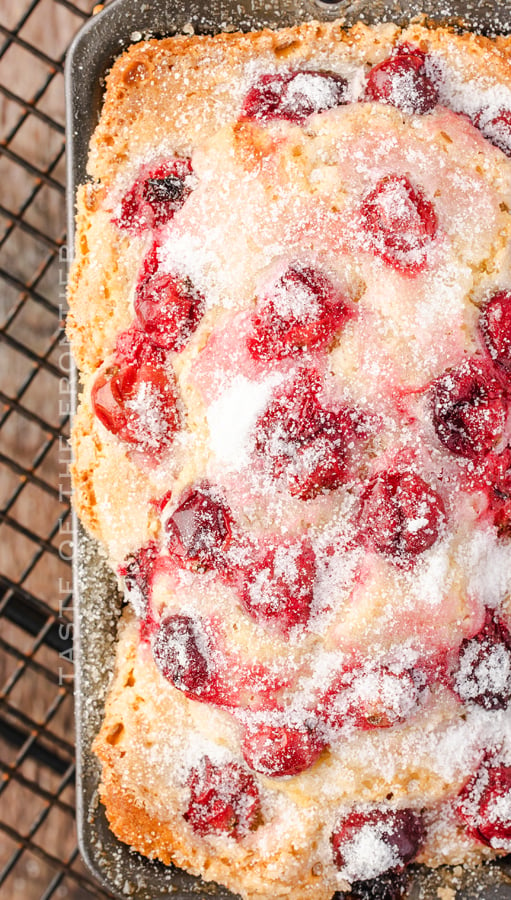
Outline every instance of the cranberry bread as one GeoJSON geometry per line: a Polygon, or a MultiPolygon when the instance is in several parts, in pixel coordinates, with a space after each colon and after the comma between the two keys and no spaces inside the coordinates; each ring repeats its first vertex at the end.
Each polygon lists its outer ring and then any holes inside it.
{"type": "Polygon", "coordinates": [[[511,851],[511,258],[511,42],[428,29],[310,24],[277,32],[178,38],[137,44],[118,60],[108,77],[104,108],[90,148],[90,182],[78,190],[77,257],[71,274],[69,333],[83,377],[83,395],[73,430],[75,505],[85,524],[100,539],[132,609],[121,629],[114,678],[95,749],[104,766],[100,792],[115,834],[135,849],[226,885],[246,898],[328,898],[347,885],[399,873],[410,863],[473,863],[511,851]]]}

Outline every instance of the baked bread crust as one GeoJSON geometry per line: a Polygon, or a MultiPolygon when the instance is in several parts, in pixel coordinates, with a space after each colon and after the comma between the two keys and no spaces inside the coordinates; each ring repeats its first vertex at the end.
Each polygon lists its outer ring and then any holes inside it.
{"type": "MultiPolygon", "coordinates": [[[[224,446],[209,413],[215,397],[215,373],[206,366],[211,346],[229,328],[230,317],[254,310],[258,244],[275,237],[265,219],[269,204],[293,196],[302,204],[291,223],[297,234],[300,216],[311,231],[310,246],[290,228],[290,245],[304,248],[341,282],[346,268],[349,304],[356,307],[367,290],[376,327],[369,346],[353,315],[329,348],[330,376],[349,386],[341,397],[367,412],[372,392],[381,401],[400,384],[420,450],[413,450],[414,465],[425,466],[427,485],[456,484],[459,459],[450,460],[442,447],[429,457],[421,444],[436,443],[427,407],[408,400],[464,358],[480,353],[477,320],[491,290],[511,290],[511,162],[458,113],[474,81],[489,95],[495,89],[511,92],[511,38],[488,39],[415,24],[406,29],[358,25],[346,32],[337,21],[245,35],[194,36],[141,42],[122,55],[109,73],[101,118],[91,143],[88,171],[91,181],[78,189],[76,255],[70,277],[68,332],[82,377],[82,399],[73,430],[74,506],[87,529],[103,543],[114,570],[125,576],[127,561],[153,542],[165,546],[168,509],[211,469],[211,441],[224,446]],[[252,271],[239,284],[239,307],[208,307],[185,348],[165,359],[162,369],[178,391],[183,431],[166,454],[150,463],[97,420],[93,396],[98,377],[115,370],[118,338],[133,326],[133,301],[152,242],[146,233],[122,229],[116,220],[122,198],[147,162],[190,155],[201,177],[224,171],[253,185],[254,221],[234,220],[231,232],[214,246],[225,264],[230,244],[255,257],[252,271]],[[429,295],[428,274],[388,274],[388,309],[379,315],[375,286],[342,233],[351,214],[350,167],[361,151],[361,135],[367,136],[378,167],[387,154],[396,170],[415,161],[436,207],[447,246],[439,289],[449,285],[446,257],[451,253],[458,267],[453,306],[436,304],[430,340],[420,333],[420,320],[401,308],[429,295]],[[422,117],[409,115],[390,105],[359,102],[326,111],[304,128],[284,122],[268,129],[241,116],[248,87],[260,73],[308,69],[354,74],[355,83],[402,45],[419,47],[446,77],[439,108],[422,117]],[[399,370],[371,373],[372,354],[392,358],[399,370]],[[448,222],[466,198],[468,212],[449,231],[448,222]],[[321,249],[316,234],[328,198],[333,215],[321,223],[321,249]],[[434,465],[440,452],[443,468],[440,479],[434,465]]],[[[462,765],[452,758],[452,740],[464,740],[465,708],[440,678],[418,708],[391,727],[364,727],[328,748],[306,771],[279,779],[258,773],[264,822],[239,840],[220,834],[197,834],[183,816],[189,802],[183,737],[203,748],[213,733],[229,758],[239,759],[244,719],[193,698],[167,681],[155,664],[144,628],[128,616],[119,636],[115,673],[94,749],[102,763],[100,795],[114,834],[138,851],[227,886],[248,900],[327,898],[350,885],[332,858],[331,836],[340,815],[371,806],[426,811],[428,834],[416,859],[429,866],[478,862],[507,852],[467,832],[455,810],[458,796],[481,758],[481,742],[470,745],[462,765]],[[436,757],[431,745],[444,741],[448,761],[436,757]],[[161,766],[157,757],[163,741],[166,751],[161,766]]],[[[354,590],[327,632],[327,649],[353,646],[357,652],[390,654],[412,634],[426,644],[430,639],[428,595],[433,568],[420,584],[393,560],[378,555],[361,587],[354,590]],[[396,596],[413,597],[415,620],[400,614],[396,596]]],[[[457,647],[481,628],[485,605],[499,610],[499,621],[511,625],[510,583],[482,587],[466,561],[484,502],[481,493],[452,490],[443,513],[449,522],[441,571],[433,641],[443,653],[456,629],[457,647]]],[[[233,587],[187,570],[177,575],[162,568],[151,587],[151,607],[156,618],[185,613],[224,617],[218,631],[229,653],[238,647],[256,667],[286,656],[291,668],[316,652],[317,633],[296,641],[247,620],[233,587]]],[[[226,493],[236,515],[258,536],[274,529],[295,537],[305,528],[315,535],[337,517],[351,517],[357,491],[350,491],[340,512],[324,496],[289,501],[290,512],[280,513],[272,498],[244,493],[244,470],[226,480],[226,493]]],[[[509,560],[509,539],[491,533],[491,552],[479,559],[504,568],[509,560]]],[[[369,455],[391,456],[395,432],[384,427],[369,455]]],[[[237,200],[230,190],[217,212],[219,220],[237,200]]],[[[358,469],[359,481],[370,484],[371,462],[358,469]]],[[[219,282],[227,294],[237,288],[234,275],[219,282]]],[[[204,218],[216,211],[206,193],[204,218]]],[[[233,366],[244,363],[231,342],[233,366]]],[[[497,731],[507,728],[504,712],[497,731]]]]}

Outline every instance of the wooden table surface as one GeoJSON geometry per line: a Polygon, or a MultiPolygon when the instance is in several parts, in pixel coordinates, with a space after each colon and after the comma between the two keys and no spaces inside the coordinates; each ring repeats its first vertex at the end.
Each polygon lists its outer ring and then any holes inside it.
{"type": "MultiPolygon", "coordinates": [[[[65,628],[61,606],[69,602],[68,450],[63,422],[69,407],[69,389],[65,375],[70,360],[62,336],[66,273],[64,245],[65,231],[64,90],[61,60],[70,41],[84,20],[77,11],[92,12],[94,0],[0,0],[0,321],[1,334],[0,487],[2,514],[0,521],[0,570],[3,588],[0,597],[0,689],[2,721],[28,735],[28,744],[35,739],[64,761],[73,762],[72,663],[44,641],[44,631],[32,634],[15,622],[16,598],[23,594],[41,608],[46,627],[65,628]]],[[[6,900],[38,900],[45,897],[77,900],[104,895],[79,879],[87,871],[77,856],[70,871],[59,870],[58,861],[74,860],[77,845],[73,818],[74,790],[59,774],[4,738],[0,740],[0,760],[6,777],[0,802],[0,867],[11,867],[4,881],[0,874],[0,896],[6,900]]]]}

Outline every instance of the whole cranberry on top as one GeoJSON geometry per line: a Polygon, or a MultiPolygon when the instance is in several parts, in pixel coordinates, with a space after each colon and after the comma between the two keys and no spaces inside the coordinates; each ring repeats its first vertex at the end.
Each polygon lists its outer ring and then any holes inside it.
{"type": "Polygon", "coordinates": [[[244,733],[241,746],[245,761],[253,770],[269,777],[293,776],[310,768],[318,759],[327,744],[314,729],[305,727],[301,728],[286,726],[259,725],[247,728],[244,733]]]}
{"type": "Polygon", "coordinates": [[[233,522],[231,512],[217,490],[207,482],[203,481],[186,491],[178,505],[165,523],[166,545],[170,555],[184,567],[203,571],[213,568],[221,568],[224,560],[224,552],[229,544],[233,522]]]}
{"type": "Polygon", "coordinates": [[[195,186],[196,180],[190,160],[186,158],[178,158],[153,166],[145,166],[137,179],[121,200],[120,211],[114,220],[118,227],[131,233],[138,234],[150,229],[157,229],[168,223],[183,205],[195,186]]]}
{"type": "Polygon", "coordinates": [[[409,808],[397,809],[379,807],[367,810],[356,810],[341,818],[331,836],[334,864],[349,881],[366,881],[390,871],[400,871],[415,859],[423,843],[425,836],[425,825],[420,813],[409,808]]]}
{"type": "Polygon", "coordinates": [[[276,360],[300,355],[306,350],[320,349],[328,345],[350,315],[349,307],[345,296],[332,283],[324,273],[311,267],[295,263],[289,267],[258,304],[252,319],[252,331],[248,343],[249,352],[255,359],[276,360]]]}
{"type": "Polygon", "coordinates": [[[378,473],[370,479],[361,496],[358,522],[361,534],[376,551],[390,556],[397,560],[408,561],[430,548],[439,537],[446,517],[444,503],[439,493],[429,484],[417,474],[411,471],[401,471],[390,469],[378,473]]]}
{"type": "Polygon", "coordinates": [[[487,846],[507,851],[511,851],[511,766],[500,763],[488,756],[478,770],[465,785],[454,803],[454,809],[465,826],[469,835],[487,846]]]}
{"type": "Polygon", "coordinates": [[[453,674],[455,691],[462,701],[475,704],[489,710],[506,708],[511,700],[511,635],[506,625],[494,617],[494,614],[488,611],[484,626],[477,634],[462,641],[456,666],[453,674]]]}
{"type": "Polygon", "coordinates": [[[408,276],[414,276],[423,270],[426,264],[429,250],[438,232],[438,221],[434,206],[421,189],[413,184],[406,175],[390,174],[379,180],[375,186],[363,197],[361,205],[361,224],[363,239],[363,246],[382,259],[387,265],[408,276]]]}
{"type": "Polygon", "coordinates": [[[392,105],[409,114],[423,114],[432,110],[438,104],[438,91],[434,83],[426,73],[426,54],[418,48],[406,43],[395,47],[390,57],[373,67],[368,74],[365,95],[367,99],[392,105]]]}
{"type": "Polygon", "coordinates": [[[249,771],[234,761],[217,764],[213,763],[208,756],[204,756],[198,765],[193,767],[188,775],[189,801],[183,816],[195,833],[204,836],[211,834],[226,835],[240,841],[252,830],[258,827],[262,820],[260,799],[256,781],[249,771]]]}
{"type": "Polygon", "coordinates": [[[265,74],[261,76],[250,89],[244,101],[241,118],[258,120],[263,122],[278,119],[282,119],[302,125],[309,116],[347,103],[347,81],[337,73],[312,70],[301,70],[292,72],[265,74]]]}
{"type": "Polygon", "coordinates": [[[503,437],[508,413],[508,404],[501,379],[496,375],[493,365],[485,358],[472,357],[465,360],[455,368],[449,369],[436,382],[433,388],[433,422],[438,439],[454,454],[474,459],[482,457],[497,446],[503,437]]]}
{"type": "Polygon", "coordinates": [[[159,350],[146,341],[141,333],[132,329],[119,336],[115,361],[110,367],[99,372],[92,387],[91,400],[94,413],[107,430],[135,449],[153,458],[158,458],[170,447],[181,424],[181,417],[177,387],[172,373],[165,364],[164,356],[159,350]]]}

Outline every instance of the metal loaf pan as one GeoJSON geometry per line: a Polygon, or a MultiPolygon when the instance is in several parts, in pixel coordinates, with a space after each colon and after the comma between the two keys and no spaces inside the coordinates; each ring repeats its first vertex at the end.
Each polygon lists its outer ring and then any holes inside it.
{"type": "MultiPolygon", "coordinates": [[[[116,57],[130,44],[143,38],[191,32],[212,34],[225,30],[254,30],[265,27],[282,27],[313,19],[342,19],[348,27],[360,19],[370,24],[387,21],[405,24],[416,15],[424,14],[437,22],[490,35],[511,33],[511,4],[506,0],[344,0],[332,3],[322,0],[115,0],[85,24],[69,49],[66,64],[68,232],[71,247],[73,241],[76,187],[85,180],[89,140],[99,118],[105,74],[116,57]]],[[[100,768],[90,746],[99,728],[115,652],[115,639],[121,604],[114,577],[106,565],[99,548],[74,519],[75,681],[77,745],[77,814],[79,842],[82,855],[99,882],[116,897],[137,900],[184,900],[193,896],[230,899],[234,895],[214,884],[207,884],[173,867],[167,867],[133,852],[113,836],[97,796],[100,768]]],[[[471,874],[448,868],[433,872],[412,867],[404,896],[413,900],[437,900],[441,897],[458,900],[511,900],[511,860],[479,868],[471,874]]],[[[372,888],[366,899],[394,900],[398,895],[382,886],[381,890],[372,888]]]]}

